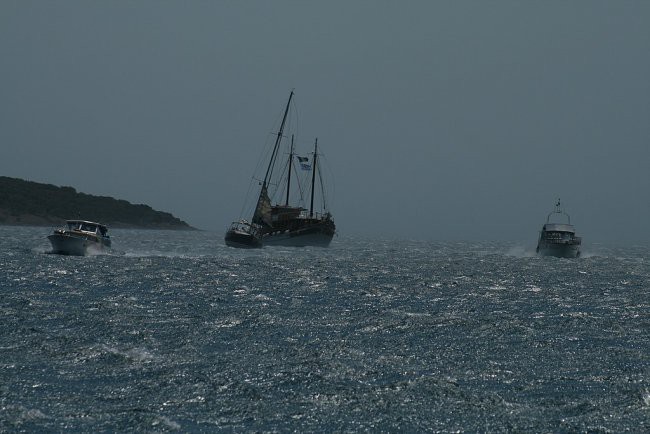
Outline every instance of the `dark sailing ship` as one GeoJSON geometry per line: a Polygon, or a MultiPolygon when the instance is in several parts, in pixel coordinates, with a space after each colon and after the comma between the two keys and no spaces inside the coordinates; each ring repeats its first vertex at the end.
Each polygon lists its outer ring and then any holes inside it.
{"type": "Polygon", "coordinates": [[[294,154],[293,135],[291,141],[285,181],[282,175],[273,185],[286,187],[286,196],[283,203],[273,205],[269,196],[269,188],[272,184],[273,177],[284,136],[284,130],[291,103],[294,94],[292,90],[289,97],[266,171],[261,187],[254,213],[251,221],[241,220],[232,224],[225,237],[225,241],[228,246],[244,248],[257,248],[266,245],[295,246],[293,247],[314,246],[325,247],[329,245],[335,233],[335,226],[331,213],[327,211],[315,212],[314,205],[317,176],[320,183],[323,202],[323,209],[326,209],[323,184],[319,168],[318,142],[316,138],[311,165],[307,164],[308,158],[304,157],[298,157],[294,154]],[[294,157],[300,160],[302,169],[311,170],[310,209],[290,204],[291,182],[291,175],[294,168],[294,157]]]}
{"type": "Polygon", "coordinates": [[[555,210],[548,214],[547,219],[541,230],[536,251],[539,254],[545,256],[552,256],[566,258],[574,258],[580,255],[581,238],[576,236],[574,227],[571,223],[570,216],[565,212],[561,208],[560,200],[558,199],[555,210]],[[568,220],[567,224],[559,223],[550,223],[550,219],[553,214],[562,214],[566,216],[568,220]]]}

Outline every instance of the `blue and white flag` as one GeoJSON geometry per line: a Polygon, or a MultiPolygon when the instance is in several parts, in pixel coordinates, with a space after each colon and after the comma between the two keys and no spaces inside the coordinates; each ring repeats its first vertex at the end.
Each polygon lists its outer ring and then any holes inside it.
{"type": "Polygon", "coordinates": [[[307,157],[296,156],[299,162],[302,169],[303,170],[311,170],[311,164],[309,164],[309,158],[307,157]]]}

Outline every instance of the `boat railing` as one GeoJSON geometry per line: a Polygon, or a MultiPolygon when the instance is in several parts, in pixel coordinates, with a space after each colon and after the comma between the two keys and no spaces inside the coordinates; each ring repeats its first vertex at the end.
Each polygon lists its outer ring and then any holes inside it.
{"type": "Polygon", "coordinates": [[[581,245],[581,237],[577,237],[575,236],[571,237],[547,236],[543,236],[540,238],[540,242],[542,241],[553,244],[572,245],[581,245]]]}
{"type": "Polygon", "coordinates": [[[311,216],[310,216],[309,212],[305,210],[305,211],[301,212],[300,216],[298,216],[302,219],[309,219],[322,220],[331,217],[331,213],[327,212],[323,213],[317,212],[313,212],[311,216]]]}

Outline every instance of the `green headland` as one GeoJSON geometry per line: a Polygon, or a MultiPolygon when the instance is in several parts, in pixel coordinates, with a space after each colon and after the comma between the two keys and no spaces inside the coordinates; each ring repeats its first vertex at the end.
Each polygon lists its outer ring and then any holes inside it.
{"type": "Polygon", "coordinates": [[[0,176],[0,225],[59,226],[69,219],[80,219],[98,222],[113,228],[131,228],[185,230],[195,230],[190,225],[169,213],[155,210],[145,204],[132,204],[126,201],[104,196],[96,196],[79,192],[71,187],[59,187],[54,185],[33,182],[20,179],[0,176]]]}

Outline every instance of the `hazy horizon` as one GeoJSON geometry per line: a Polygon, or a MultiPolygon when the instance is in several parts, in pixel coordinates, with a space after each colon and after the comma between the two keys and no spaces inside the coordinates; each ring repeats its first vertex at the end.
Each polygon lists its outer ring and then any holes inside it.
{"type": "Polygon", "coordinates": [[[559,196],[584,244],[604,242],[650,242],[650,81],[650,2],[585,0],[570,2],[467,1],[398,3],[379,1],[337,2],[141,2],[21,1],[0,3],[0,41],[2,98],[0,118],[0,175],[74,188],[87,194],[110,196],[170,213],[197,228],[221,232],[240,215],[252,176],[291,90],[295,88],[299,147],[310,148],[316,136],[334,185],[328,200],[340,235],[433,240],[503,240],[535,243],[537,234],[559,196]]]}

